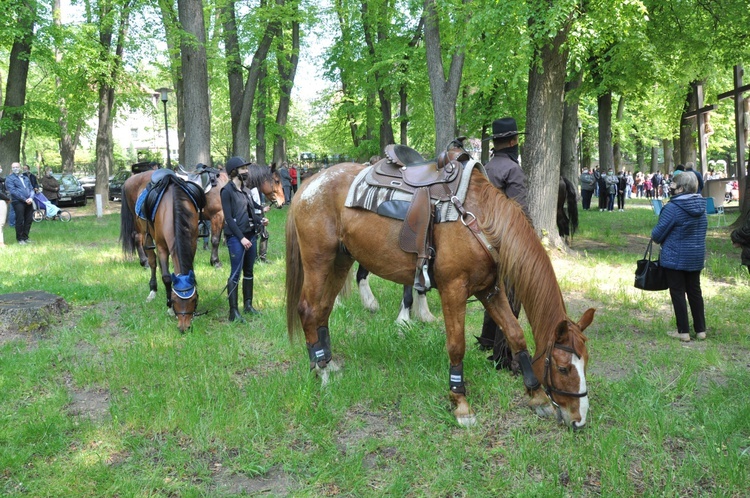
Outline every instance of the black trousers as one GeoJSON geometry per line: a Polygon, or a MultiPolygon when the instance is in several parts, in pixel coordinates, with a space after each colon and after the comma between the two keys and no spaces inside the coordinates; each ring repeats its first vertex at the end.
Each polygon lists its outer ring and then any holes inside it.
{"type": "Polygon", "coordinates": [[[706,328],[704,308],[704,304],[700,282],[700,278],[701,270],[695,271],[688,271],[665,269],[672,303],[675,313],[677,328],[679,333],[689,333],[690,329],[689,324],[687,308],[687,304],[689,303],[693,321],[693,326],[696,333],[705,332],[706,328]]]}
{"type": "Polygon", "coordinates": [[[583,190],[582,188],[581,192],[582,202],[582,207],[585,211],[586,210],[590,209],[591,200],[594,193],[594,191],[592,190],[583,190]]]}
{"type": "Polygon", "coordinates": [[[12,204],[15,214],[15,219],[16,241],[28,241],[30,228],[33,221],[33,205],[20,201],[13,201],[12,204]]]}

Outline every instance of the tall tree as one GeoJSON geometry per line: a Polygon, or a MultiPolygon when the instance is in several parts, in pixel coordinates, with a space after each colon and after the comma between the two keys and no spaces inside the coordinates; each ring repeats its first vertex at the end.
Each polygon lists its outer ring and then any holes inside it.
{"type": "Polygon", "coordinates": [[[192,167],[199,163],[211,164],[210,145],[210,120],[207,59],[206,52],[206,35],[202,0],[178,0],[178,12],[180,23],[184,31],[181,41],[181,62],[183,86],[183,107],[185,123],[185,155],[181,160],[187,166],[192,167]]]}
{"type": "Polygon", "coordinates": [[[10,55],[4,104],[0,118],[0,163],[3,167],[3,172],[6,176],[10,171],[10,164],[20,160],[22,128],[24,117],[26,98],[26,90],[30,59],[37,13],[35,0],[14,1],[15,21],[11,29],[14,34],[14,39],[10,55]]]}
{"type": "Polygon", "coordinates": [[[529,24],[531,39],[535,49],[529,71],[528,95],[526,119],[526,139],[524,147],[523,166],[528,178],[529,211],[537,232],[543,237],[549,237],[550,243],[559,247],[565,246],[556,229],[556,203],[559,180],[566,67],[568,54],[565,44],[574,14],[569,2],[546,0],[537,2],[531,9],[529,24]]]}
{"type": "MultiPolygon", "coordinates": [[[[448,143],[455,138],[457,132],[456,105],[460,87],[465,57],[465,41],[460,38],[463,26],[470,18],[467,12],[451,12],[446,18],[455,19],[453,43],[442,45],[441,40],[441,20],[435,0],[425,0],[424,6],[426,57],[433,109],[435,128],[435,154],[439,154],[448,143]],[[450,63],[447,75],[443,63],[444,51],[450,54],[450,63]]],[[[469,4],[469,0],[462,0],[463,5],[469,4]]]]}
{"type": "MultiPolygon", "coordinates": [[[[290,20],[291,28],[291,47],[288,53],[285,49],[284,31],[280,30],[278,39],[277,64],[279,75],[279,102],[276,117],[276,127],[277,133],[274,143],[274,160],[278,165],[287,160],[286,141],[287,132],[286,128],[291,102],[291,95],[299,59],[300,37],[300,20],[297,14],[290,20]]],[[[299,3],[295,1],[291,7],[296,12],[299,8],[299,3]]]]}

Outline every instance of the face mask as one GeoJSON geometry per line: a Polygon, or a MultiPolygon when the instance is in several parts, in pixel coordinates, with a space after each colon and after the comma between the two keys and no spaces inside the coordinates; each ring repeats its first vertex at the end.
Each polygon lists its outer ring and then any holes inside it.
{"type": "Polygon", "coordinates": [[[613,171],[608,171],[608,175],[613,175],[613,171]]]}
{"type": "Polygon", "coordinates": [[[12,173],[15,174],[19,174],[20,172],[20,168],[12,168],[12,173]]]}
{"type": "Polygon", "coordinates": [[[238,176],[241,181],[243,184],[246,183],[247,180],[249,175],[246,171],[245,173],[240,173],[238,176]]]}

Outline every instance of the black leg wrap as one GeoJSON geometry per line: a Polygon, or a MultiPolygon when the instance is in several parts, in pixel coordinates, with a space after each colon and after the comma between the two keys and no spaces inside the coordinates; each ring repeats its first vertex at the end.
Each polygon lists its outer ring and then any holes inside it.
{"type": "Polygon", "coordinates": [[[330,342],[329,331],[327,327],[319,327],[317,331],[318,335],[318,342],[312,345],[307,345],[311,369],[315,368],[316,365],[321,368],[325,368],[332,357],[330,342]]]}
{"type": "Polygon", "coordinates": [[[463,365],[462,363],[457,366],[450,366],[449,373],[449,384],[451,392],[458,394],[466,394],[466,389],[464,384],[463,373],[463,365]]]}
{"type": "Polygon", "coordinates": [[[530,390],[533,391],[539,388],[540,384],[533,371],[530,357],[528,351],[519,351],[517,355],[517,359],[520,365],[523,375],[523,379],[525,387],[530,390]]]}

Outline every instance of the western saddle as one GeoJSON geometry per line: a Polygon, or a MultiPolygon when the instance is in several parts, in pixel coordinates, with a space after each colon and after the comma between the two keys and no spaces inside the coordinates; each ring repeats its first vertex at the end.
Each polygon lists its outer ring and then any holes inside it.
{"type": "Polygon", "coordinates": [[[463,149],[462,140],[452,141],[460,146],[441,153],[437,160],[427,161],[416,151],[404,145],[391,144],[385,147],[385,158],[375,164],[367,179],[369,185],[400,190],[413,196],[402,226],[399,238],[400,249],[417,255],[414,289],[421,292],[428,290],[432,287],[429,275],[429,264],[434,255],[432,236],[434,213],[434,204],[440,201],[450,201],[457,191],[464,165],[471,156],[463,149]]]}

